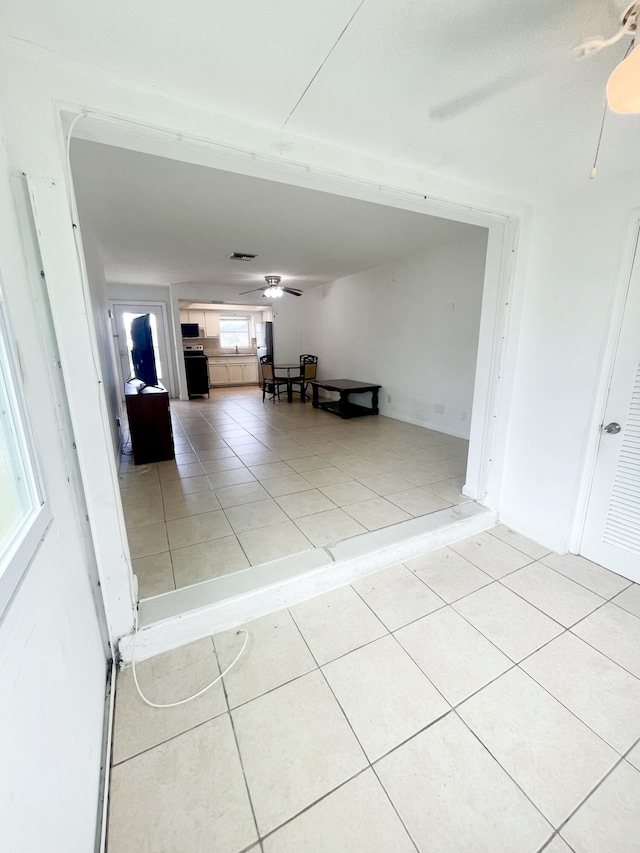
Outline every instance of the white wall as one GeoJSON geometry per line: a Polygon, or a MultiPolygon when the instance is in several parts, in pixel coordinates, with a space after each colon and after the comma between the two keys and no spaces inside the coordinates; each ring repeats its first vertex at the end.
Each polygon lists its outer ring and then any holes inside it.
{"type": "Polygon", "coordinates": [[[109,305],[102,260],[92,233],[83,231],[82,242],[86,268],[91,297],[92,314],[102,374],[106,404],[109,414],[109,422],[115,459],[119,462],[122,441],[118,419],[121,413],[119,379],[113,351],[113,337],[112,322],[109,317],[109,305]]]}
{"type": "Polygon", "coordinates": [[[117,468],[114,457],[110,415],[98,353],[97,337],[91,318],[90,292],[83,277],[74,235],[66,152],[49,85],[34,66],[18,69],[3,51],[3,69],[13,81],[8,86],[6,74],[0,75],[0,108],[4,113],[6,142],[10,169],[27,175],[34,206],[39,245],[46,276],[47,290],[65,379],[78,463],[82,474],[86,504],[85,514],[89,519],[104,601],[109,634],[113,641],[134,627],[134,602],[131,584],[131,566],[123,514],[118,492],[117,468]]]}
{"type": "MultiPolygon", "coordinates": [[[[273,128],[251,124],[157,92],[113,75],[40,50],[35,45],[6,40],[2,46],[6,73],[0,81],[1,95],[10,123],[9,142],[15,169],[23,169],[44,183],[51,175],[64,186],[64,152],[55,119],[57,108],[63,103],[121,118],[122,123],[101,123],[102,141],[118,144],[124,137],[135,150],[143,150],[315,188],[338,191],[374,201],[378,186],[397,188],[398,204],[413,210],[428,209],[430,199],[447,199],[453,216],[478,223],[481,209],[520,218],[520,238],[529,255],[517,259],[513,298],[519,307],[510,328],[509,358],[500,369],[501,383],[509,392],[503,398],[503,409],[511,414],[508,431],[492,451],[492,459],[506,459],[503,494],[494,502],[505,520],[553,548],[566,549],[576,522],[575,505],[588,466],[585,416],[592,411],[601,373],[598,359],[606,317],[601,307],[610,300],[615,259],[622,239],[620,224],[635,187],[606,189],[606,170],[602,164],[598,181],[585,184],[585,197],[550,198],[531,212],[528,201],[447,179],[400,161],[382,161],[366,151],[349,151],[332,146],[331,139],[307,139],[273,128]],[[593,303],[581,298],[585,275],[592,295],[594,275],[604,271],[593,303]],[[165,129],[168,137],[150,142],[140,125],[165,129]],[[185,141],[176,155],[175,139],[216,140],[213,146],[185,141]],[[578,366],[573,355],[588,350],[587,358],[578,366]],[[579,305],[579,324],[569,305],[579,305]],[[518,398],[512,405],[510,394],[512,387],[518,398]],[[531,484],[539,475],[544,487],[531,484]]],[[[80,306],[80,284],[70,262],[72,237],[56,226],[67,218],[63,193],[54,188],[49,194],[55,196],[42,227],[41,238],[56,277],[55,312],[62,317],[66,306],[80,306]]],[[[83,417],[76,412],[78,389],[70,389],[73,416],[81,428],[79,442],[81,456],[87,443],[95,454],[99,404],[92,395],[83,417]]],[[[97,483],[111,485],[104,466],[87,462],[90,512],[95,511],[97,483]]],[[[89,335],[74,339],[73,350],[82,366],[92,358],[89,335]]],[[[119,624],[128,621],[122,576],[117,572],[110,598],[122,597],[119,624]]],[[[80,384],[91,385],[88,368],[73,372],[80,384]]],[[[99,526],[109,533],[109,542],[118,539],[111,524],[99,526]]],[[[544,176],[540,176],[538,196],[545,198],[544,176]]],[[[109,543],[102,541],[97,550],[109,552],[109,543]]]]}
{"type": "Polygon", "coordinates": [[[114,301],[119,302],[128,301],[135,302],[139,301],[156,302],[161,302],[165,304],[169,307],[170,301],[170,289],[168,285],[164,287],[109,282],[106,286],[109,301],[114,301]]]}
{"type": "Polygon", "coordinates": [[[77,490],[72,443],[60,405],[64,405],[58,366],[50,356],[52,349],[38,266],[27,268],[21,241],[29,239],[25,228],[20,235],[9,182],[9,169],[4,146],[0,146],[0,264],[12,326],[20,340],[24,387],[47,497],[53,512],[52,523],[0,623],[0,750],[3,762],[0,777],[0,850],[24,853],[63,853],[93,851],[97,819],[105,692],[106,658],[99,619],[94,601],[95,568],[89,527],[79,509],[84,502],[77,490]]]}
{"type": "Polygon", "coordinates": [[[501,512],[504,521],[556,550],[577,549],[592,464],[611,353],[607,351],[612,307],[623,273],[623,256],[630,243],[629,225],[640,199],[640,180],[637,174],[618,181],[606,181],[606,176],[591,182],[585,179],[584,189],[571,196],[551,199],[548,205],[538,207],[535,215],[518,360],[501,512]]]}
{"type": "Polygon", "coordinates": [[[382,385],[379,408],[383,414],[468,439],[471,414],[488,230],[466,225],[456,241],[422,253],[312,289],[299,298],[283,297],[278,303],[273,332],[278,360],[297,360],[300,353],[307,352],[319,355],[319,376],[326,378],[351,378],[382,385]],[[444,413],[435,412],[436,405],[444,407],[444,413]]]}

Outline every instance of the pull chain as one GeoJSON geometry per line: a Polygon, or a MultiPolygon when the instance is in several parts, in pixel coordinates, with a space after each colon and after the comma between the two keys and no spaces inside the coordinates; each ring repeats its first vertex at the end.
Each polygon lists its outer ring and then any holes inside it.
{"type": "MultiPolygon", "coordinates": [[[[597,164],[604,127],[608,109],[608,105],[606,101],[605,102],[597,145],[593,165],[589,177],[592,181],[597,175],[597,164]]],[[[633,38],[630,43],[626,51],[622,61],[624,61],[634,48],[635,42],[635,38],[633,38]]]]}

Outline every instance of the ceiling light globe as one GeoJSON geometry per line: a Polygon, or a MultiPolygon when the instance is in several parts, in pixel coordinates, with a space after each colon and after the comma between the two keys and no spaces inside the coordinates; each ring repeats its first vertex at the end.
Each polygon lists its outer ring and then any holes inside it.
{"type": "Polygon", "coordinates": [[[610,76],[606,87],[608,107],[616,113],[640,113],[640,46],[638,46],[616,67],[610,76]]]}

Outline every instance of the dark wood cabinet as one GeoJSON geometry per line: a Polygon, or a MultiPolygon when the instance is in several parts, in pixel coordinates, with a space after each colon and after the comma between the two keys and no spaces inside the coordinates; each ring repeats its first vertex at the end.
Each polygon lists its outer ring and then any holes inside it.
{"type": "Polygon", "coordinates": [[[162,387],[143,386],[141,382],[135,380],[125,384],[125,398],[134,464],[145,464],[174,459],[174,449],[168,391],[162,387]]]}

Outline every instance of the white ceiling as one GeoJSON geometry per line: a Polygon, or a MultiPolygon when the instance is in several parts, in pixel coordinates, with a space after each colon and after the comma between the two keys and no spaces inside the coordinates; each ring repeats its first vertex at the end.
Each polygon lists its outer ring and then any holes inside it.
{"type": "Polygon", "coordinates": [[[187,283],[193,285],[215,285],[210,299],[252,302],[261,294],[240,297],[241,292],[265,285],[264,275],[281,274],[283,284],[302,289],[356,273],[463,237],[476,227],[417,213],[141,153],[74,138],[71,148],[72,168],[82,231],[91,230],[101,253],[107,282],[152,285],[187,283]],[[255,261],[241,262],[228,260],[233,251],[257,254],[255,261]]]}
{"type": "MultiPolygon", "coordinates": [[[[527,197],[546,188],[567,189],[586,182],[596,145],[607,77],[626,49],[628,39],[586,61],[575,62],[570,49],[586,37],[614,32],[621,0],[472,0],[458,4],[445,0],[274,0],[264,4],[253,0],[145,0],[92,3],[85,0],[4,0],[0,19],[8,35],[105,70],[133,82],[248,121],[413,166],[430,173],[527,197]],[[457,113],[449,107],[471,95],[474,104],[457,113]],[[445,106],[446,120],[436,120],[445,106]]],[[[640,116],[609,116],[601,149],[600,180],[636,169],[640,132],[640,116]]]]}

